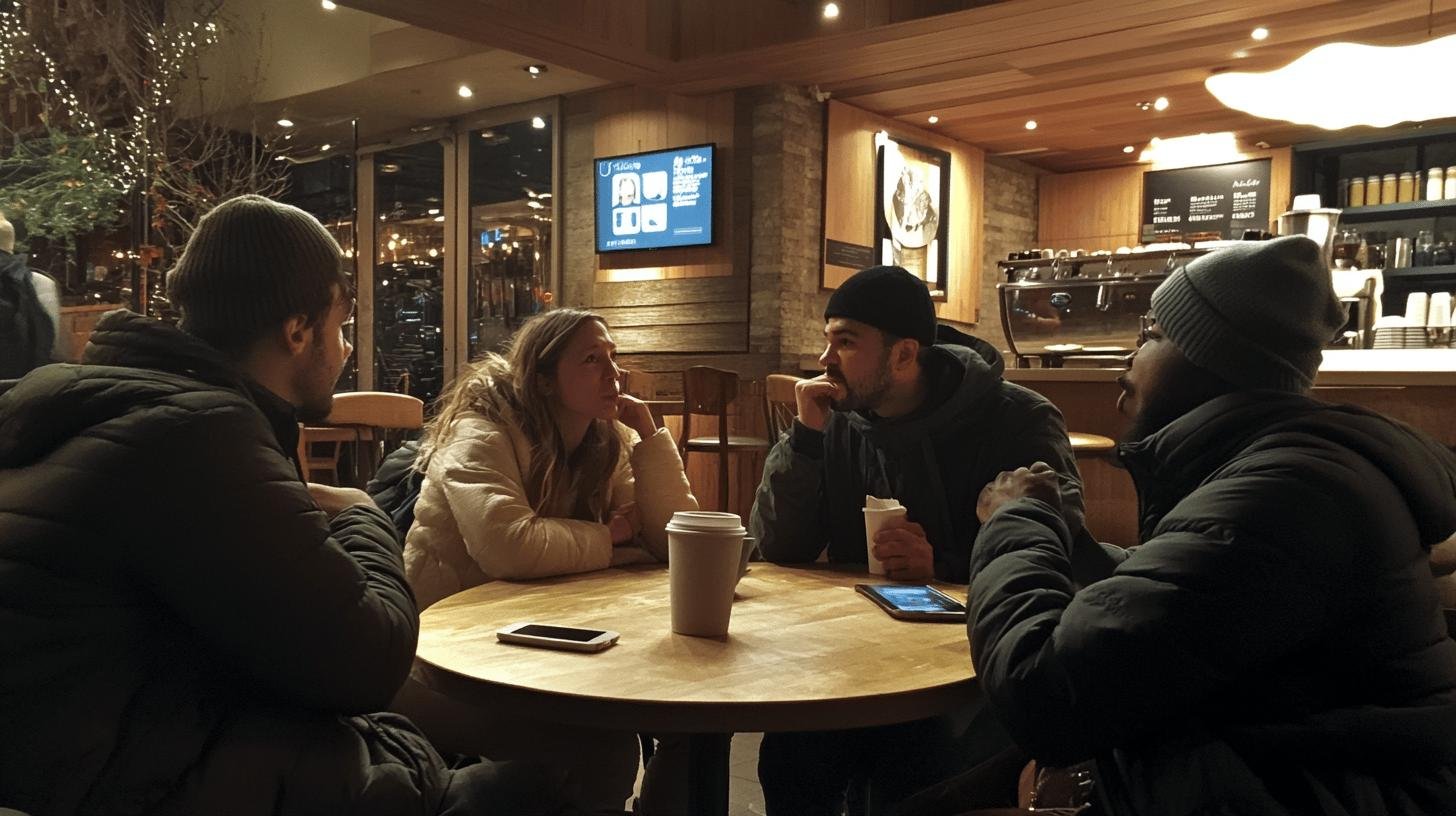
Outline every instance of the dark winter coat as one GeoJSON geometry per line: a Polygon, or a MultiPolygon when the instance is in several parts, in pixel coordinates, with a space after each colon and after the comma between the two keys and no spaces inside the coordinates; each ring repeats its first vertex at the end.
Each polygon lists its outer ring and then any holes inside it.
{"type": "Polygon", "coordinates": [[[316,507],[290,459],[298,433],[290,406],[244,378],[209,346],[159,322],[121,311],[102,319],[80,365],[49,365],[6,387],[0,399],[0,804],[38,816],[70,814],[192,813],[279,814],[432,812],[450,774],[418,735],[390,717],[343,717],[385,708],[409,671],[417,636],[417,610],[403,574],[400,545],[389,519],[373,507],[355,506],[330,519],[316,507]]]}
{"type": "Polygon", "coordinates": [[[1140,494],[1142,544],[1105,579],[1074,593],[1067,561],[1068,533],[1058,514],[1044,502],[1026,499],[1008,504],[983,528],[974,549],[969,628],[975,665],[997,715],[1024,748],[1054,763],[1095,757],[1113,814],[1299,816],[1447,816],[1456,812],[1456,643],[1448,637],[1428,563],[1429,547],[1456,531],[1456,457],[1417,432],[1375,414],[1288,394],[1246,392],[1216,398],[1121,452],[1140,494]]]}
{"type": "Polygon", "coordinates": [[[1061,413],[1041,395],[1001,379],[1004,365],[998,352],[982,340],[941,327],[941,342],[929,349],[932,359],[926,364],[933,404],[900,419],[873,418],[857,412],[833,412],[822,434],[795,422],[792,431],[769,452],[749,526],[765,559],[778,562],[811,562],[827,547],[831,562],[867,564],[863,509],[866,495],[898,499],[908,510],[906,518],[923,526],[934,552],[934,569],[938,580],[967,583],[970,547],[980,527],[975,510],[980,490],[1000,472],[1044,461],[1063,475],[1063,505],[1073,530],[1082,526],[1081,484],[1061,413]]]}

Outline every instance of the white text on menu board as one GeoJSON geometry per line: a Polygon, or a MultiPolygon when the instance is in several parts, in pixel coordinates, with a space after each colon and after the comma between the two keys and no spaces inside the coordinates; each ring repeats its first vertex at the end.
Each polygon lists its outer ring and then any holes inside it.
{"type": "Polygon", "coordinates": [[[698,204],[700,195],[699,190],[701,183],[707,176],[707,170],[698,167],[707,163],[707,157],[701,154],[678,155],[673,158],[672,207],[692,207],[698,204]]]}
{"type": "Polygon", "coordinates": [[[1255,188],[1261,184],[1261,180],[1256,178],[1251,178],[1234,181],[1232,187],[1234,188],[1231,218],[1235,220],[1250,220],[1255,218],[1259,192],[1255,190],[1240,192],[1241,188],[1255,188]]]}
{"type": "Polygon", "coordinates": [[[1168,214],[1168,209],[1172,199],[1170,198],[1153,198],[1153,224],[1175,224],[1181,222],[1181,216],[1168,214]]]}
{"type": "Polygon", "coordinates": [[[1215,195],[1203,195],[1189,196],[1188,201],[1189,214],[1188,219],[1190,223],[1222,220],[1226,216],[1217,210],[1225,197],[1222,193],[1215,195]]]}

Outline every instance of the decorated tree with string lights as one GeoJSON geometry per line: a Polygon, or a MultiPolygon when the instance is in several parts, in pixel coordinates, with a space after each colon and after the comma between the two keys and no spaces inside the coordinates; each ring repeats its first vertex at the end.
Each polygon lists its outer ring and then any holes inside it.
{"type": "Polygon", "coordinates": [[[135,224],[132,254],[146,265],[185,244],[199,217],[219,201],[248,191],[275,196],[287,188],[282,164],[273,162],[271,147],[248,128],[239,128],[204,106],[199,56],[216,45],[227,27],[220,0],[72,0],[64,5],[0,0],[0,84],[27,102],[20,107],[31,116],[9,124],[0,152],[0,209],[23,216],[30,233],[71,248],[79,236],[120,223],[130,213],[135,224]],[[176,100],[185,92],[192,95],[195,111],[184,117],[176,100]]]}

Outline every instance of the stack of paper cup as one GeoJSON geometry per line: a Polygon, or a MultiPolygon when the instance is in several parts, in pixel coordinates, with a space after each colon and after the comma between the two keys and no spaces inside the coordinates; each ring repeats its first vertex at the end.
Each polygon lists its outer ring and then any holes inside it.
{"type": "Polygon", "coordinates": [[[1450,292],[1435,292],[1430,294],[1427,321],[1427,325],[1434,328],[1447,328],[1451,327],[1452,296],[1450,292]]]}
{"type": "Polygon", "coordinates": [[[906,508],[899,504],[898,500],[892,498],[884,499],[866,495],[864,512],[865,522],[868,568],[869,573],[877,575],[885,575],[885,567],[874,555],[875,536],[889,519],[905,518],[906,508]]]}

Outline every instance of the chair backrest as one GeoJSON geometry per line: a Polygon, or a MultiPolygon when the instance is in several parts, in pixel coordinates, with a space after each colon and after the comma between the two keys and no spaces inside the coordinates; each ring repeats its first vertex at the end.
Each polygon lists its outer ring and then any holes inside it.
{"type": "Polygon", "coordinates": [[[658,394],[656,376],[650,372],[640,370],[622,369],[621,384],[623,392],[644,400],[655,399],[658,394]]]}
{"type": "Polygon", "coordinates": [[[771,441],[776,442],[781,435],[789,430],[797,413],[797,405],[795,387],[802,378],[783,374],[771,374],[766,377],[764,399],[771,441]]]}
{"type": "Polygon", "coordinates": [[[423,424],[423,401],[411,395],[385,392],[346,392],[334,395],[332,410],[323,423],[330,425],[365,426],[388,429],[420,429],[423,424]]]}
{"type": "Polygon", "coordinates": [[[692,414],[714,415],[719,418],[719,440],[726,447],[728,436],[728,407],[737,396],[739,381],[737,372],[702,366],[693,366],[686,369],[683,376],[683,424],[679,447],[683,447],[690,436],[692,414]]]}

